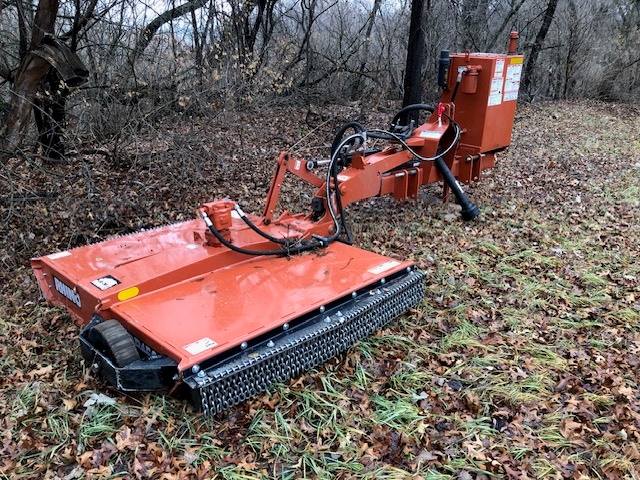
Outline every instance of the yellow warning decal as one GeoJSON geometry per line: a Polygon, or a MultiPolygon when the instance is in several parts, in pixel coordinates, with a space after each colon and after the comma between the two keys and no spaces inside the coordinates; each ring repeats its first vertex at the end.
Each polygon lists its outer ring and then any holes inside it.
{"type": "Polygon", "coordinates": [[[124,301],[135,297],[139,294],[139,288],[137,287],[130,287],[130,288],[123,290],[118,293],[118,298],[120,301],[124,301]]]}
{"type": "Polygon", "coordinates": [[[512,57],[510,60],[510,64],[523,64],[523,57],[521,56],[519,57],[512,57]]]}

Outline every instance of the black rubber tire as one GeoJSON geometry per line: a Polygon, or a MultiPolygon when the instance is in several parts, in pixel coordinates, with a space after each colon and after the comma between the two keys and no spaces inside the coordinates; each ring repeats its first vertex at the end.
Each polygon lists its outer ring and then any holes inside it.
{"type": "Polygon", "coordinates": [[[140,354],[134,343],[133,338],[119,322],[115,320],[106,320],[92,328],[88,333],[88,338],[92,345],[104,354],[118,367],[123,367],[135,361],[140,359],[140,354]]]}

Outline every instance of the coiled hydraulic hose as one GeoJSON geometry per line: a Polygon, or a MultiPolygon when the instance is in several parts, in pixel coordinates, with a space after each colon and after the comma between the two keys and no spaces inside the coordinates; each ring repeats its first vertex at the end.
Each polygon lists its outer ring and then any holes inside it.
{"type": "MultiPolygon", "coordinates": [[[[366,143],[366,132],[358,132],[343,139],[332,154],[330,162],[328,166],[327,173],[325,180],[325,191],[328,210],[335,226],[335,231],[330,237],[324,237],[316,235],[312,237],[316,239],[328,244],[336,240],[342,232],[341,226],[333,207],[331,199],[331,180],[334,175],[334,171],[340,150],[346,145],[356,139],[360,139],[363,145],[366,143]]],[[[336,196],[336,200],[339,206],[340,210],[342,210],[342,204],[338,200],[340,192],[336,181],[336,187],[335,192],[336,196]]],[[[337,181],[337,174],[335,178],[337,181]]]]}
{"type": "Polygon", "coordinates": [[[402,108],[401,110],[396,113],[391,122],[391,126],[395,126],[398,121],[405,115],[408,113],[420,110],[427,111],[432,114],[435,109],[434,105],[422,104],[412,104],[402,108]]]}
{"type": "MultiPolygon", "coordinates": [[[[480,213],[479,208],[469,200],[452,173],[444,161],[444,157],[453,149],[457,146],[461,136],[461,127],[448,115],[444,113],[442,114],[448,118],[450,124],[454,129],[454,137],[447,147],[432,157],[423,157],[410,147],[405,140],[410,132],[406,134],[399,134],[390,131],[374,129],[361,131],[361,135],[366,139],[366,137],[390,140],[398,142],[418,160],[422,162],[430,161],[435,163],[436,167],[441,174],[445,182],[453,192],[458,202],[462,206],[461,214],[462,218],[466,221],[475,219],[480,213]]],[[[425,110],[430,112],[434,112],[434,107],[424,104],[415,104],[403,108],[395,115],[392,121],[392,126],[401,119],[403,115],[416,110],[425,110]]],[[[343,133],[351,125],[347,124],[341,131],[343,133]]]]}
{"type": "Polygon", "coordinates": [[[340,149],[344,143],[342,143],[342,137],[349,129],[353,129],[357,133],[361,133],[366,130],[363,125],[356,121],[350,121],[343,125],[338,131],[335,136],[331,146],[330,152],[333,157],[334,153],[340,149]]]}
{"type": "MultiPolygon", "coordinates": [[[[251,221],[237,204],[235,204],[234,209],[245,223],[248,226],[255,232],[264,238],[274,243],[285,245],[292,245],[292,239],[277,238],[260,229],[251,221]]],[[[293,241],[297,241],[294,238],[293,241]]]]}
{"type": "MultiPolygon", "coordinates": [[[[273,236],[259,229],[246,215],[237,204],[233,207],[242,219],[255,233],[272,242],[283,246],[282,248],[269,250],[254,250],[235,246],[230,242],[217,230],[205,211],[201,211],[200,214],[209,230],[222,245],[236,252],[248,255],[265,256],[270,255],[274,256],[295,254],[313,250],[328,246],[328,244],[336,240],[342,232],[341,226],[333,207],[331,200],[331,180],[334,176],[337,184],[337,175],[334,175],[335,167],[341,149],[346,144],[357,138],[361,139],[364,144],[366,137],[359,132],[346,138],[338,144],[337,148],[333,153],[329,164],[325,181],[326,187],[326,193],[328,209],[335,226],[335,231],[332,235],[325,237],[316,234],[312,235],[313,241],[297,245],[293,245],[289,239],[281,239],[273,236]]],[[[341,215],[342,213],[342,205],[340,199],[336,199],[341,215]]],[[[340,195],[339,189],[336,188],[336,196],[340,195]]]]}

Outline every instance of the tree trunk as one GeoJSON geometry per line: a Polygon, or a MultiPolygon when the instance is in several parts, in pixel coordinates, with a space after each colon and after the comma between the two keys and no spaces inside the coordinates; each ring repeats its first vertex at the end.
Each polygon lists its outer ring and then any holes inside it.
{"type": "MultiPolygon", "coordinates": [[[[422,91],[422,72],[425,50],[425,37],[424,28],[425,6],[424,0],[412,0],[409,39],[407,50],[406,67],[404,82],[404,86],[403,107],[408,105],[421,103],[422,91]]],[[[399,120],[403,123],[409,121],[409,118],[399,120]]],[[[427,0],[427,11],[430,7],[430,0],[427,0]]]]}
{"type": "Polygon", "coordinates": [[[38,143],[42,149],[42,155],[47,158],[54,160],[60,160],[64,158],[65,154],[63,139],[64,138],[63,127],[65,123],[66,101],[69,91],[65,84],[60,79],[58,75],[54,69],[50,69],[40,86],[40,90],[36,96],[33,110],[36,123],[38,130],[38,143]]]}
{"type": "Polygon", "coordinates": [[[52,33],[57,15],[59,0],[40,0],[37,10],[29,48],[29,52],[23,57],[17,73],[12,94],[10,110],[0,136],[0,159],[5,165],[20,147],[26,132],[37,88],[50,69],[49,63],[41,57],[29,53],[39,46],[47,33],[52,33]]]}
{"type": "Polygon", "coordinates": [[[530,88],[532,80],[532,75],[541,49],[552,22],[559,0],[548,0],[548,3],[544,15],[542,24],[537,34],[525,65],[523,73],[522,86],[523,92],[530,94],[530,88]]]}

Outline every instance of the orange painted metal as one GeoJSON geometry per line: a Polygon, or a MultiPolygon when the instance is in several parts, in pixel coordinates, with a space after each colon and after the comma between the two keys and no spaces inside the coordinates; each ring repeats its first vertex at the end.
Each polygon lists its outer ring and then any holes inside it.
{"type": "Polygon", "coordinates": [[[325,250],[284,259],[276,257],[248,257],[242,261],[172,285],[167,288],[115,305],[112,309],[114,316],[128,325],[135,335],[143,339],[153,348],[178,361],[181,371],[230,348],[277,328],[319,308],[374,283],[383,277],[409,267],[412,262],[400,262],[337,242],[325,250]]]}
{"type": "Polygon", "coordinates": [[[471,156],[504,150],[510,143],[523,60],[522,55],[476,54],[452,54],[449,71],[448,88],[443,92],[442,101],[448,104],[452,99],[457,73],[461,69],[468,69],[462,75],[462,85],[455,99],[455,121],[464,128],[465,132],[461,139],[459,158],[464,161],[471,156]],[[463,85],[469,85],[469,79],[477,85],[467,93],[463,85]]]}

